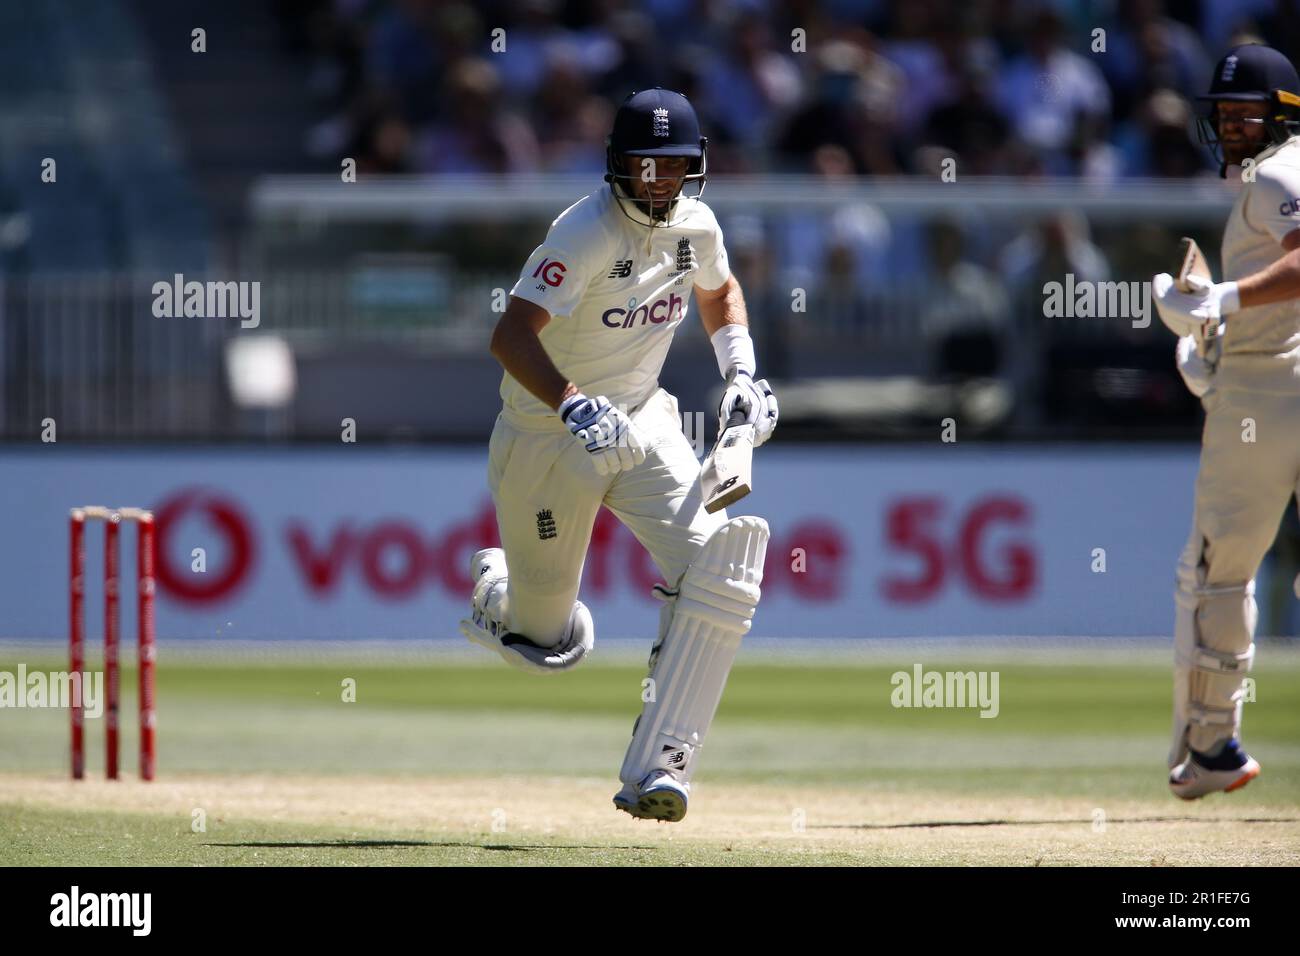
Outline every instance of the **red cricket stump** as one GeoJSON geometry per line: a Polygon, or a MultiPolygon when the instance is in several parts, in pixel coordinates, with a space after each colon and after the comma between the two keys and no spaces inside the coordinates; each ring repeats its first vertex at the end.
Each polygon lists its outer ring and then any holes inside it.
{"type": "Polygon", "coordinates": [[[105,699],[106,777],[111,780],[118,780],[120,679],[119,660],[118,532],[120,525],[120,515],[113,511],[105,521],[104,581],[105,598],[104,641],[105,699]]]}
{"type": "Polygon", "coordinates": [[[70,663],[72,696],[71,707],[71,772],[74,779],[83,779],[85,770],[84,747],[84,719],[82,689],[84,666],[84,576],[85,554],[84,543],[85,513],[80,509],[72,509],[70,523],[70,595],[69,608],[70,630],[70,663]]]}
{"type": "Polygon", "coordinates": [[[85,778],[85,735],[83,690],[85,661],[85,519],[103,519],[105,526],[104,572],[104,638],[106,778],[118,780],[120,747],[120,668],[119,664],[120,596],[120,522],[135,521],[137,528],[137,589],[138,665],[140,728],[140,778],[145,781],[154,779],[156,768],[156,724],[155,681],[156,642],[154,614],[156,551],[153,513],[139,508],[112,509],[96,505],[71,509],[70,534],[70,562],[69,631],[73,697],[71,704],[72,778],[85,778]]]}
{"type": "Polygon", "coordinates": [[[138,583],[138,666],[140,729],[140,775],[143,780],[154,780],[156,761],[155,741],[156,719],[154,692],[154,671],[156,655],[153,608],[155,588],[154,522],[152,514],[146,512],[139,518],[137,547],[138,583]]]}

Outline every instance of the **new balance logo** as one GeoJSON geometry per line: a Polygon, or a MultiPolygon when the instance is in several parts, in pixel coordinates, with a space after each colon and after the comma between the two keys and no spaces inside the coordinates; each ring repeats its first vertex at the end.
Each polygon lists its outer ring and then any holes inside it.
{"type": "Polygon", "coordinates": [[[664,761],[670,766],[676,766],[685,762],[685,752],[682,750],[675,750],[670,745],[665,745],[661,752],[661,756],[667,754],[664,761]]]}
{"type": "Polygon", "coordinates": [[[554,539],[557,535],[555,522],[550,509],[544,509],[537,512],[537,529],[540,540],[554,539]]]}
{"type": "Polygon", "coordinates": [[[633,260],[629,259],[627,260],[617,260],[607,276],[607,278],[627,278],[631,275],[633,260]]]}

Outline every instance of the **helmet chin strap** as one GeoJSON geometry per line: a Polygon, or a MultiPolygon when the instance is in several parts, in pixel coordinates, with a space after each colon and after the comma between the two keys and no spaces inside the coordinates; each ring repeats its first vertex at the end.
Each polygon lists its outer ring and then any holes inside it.
{"type": "Polygon", "coordinates": [[[655,227],[667,228],[672,222],[679,201],[687,197],[681,196],[681,189],[667,204],[663,216],[654,215],[654,205],[648,200],[629,196],[617,178],[611,178],[611,188],[621,211],[630,221],[647,227],[646,238],[646,253],[649,253],[655,227]],[[630,202],[645,219],[644,223],[630,215],[627,208],[630,202]]]}
{"type": "Polygon", "coordinates": [[[646,254],[650,252],[655,226],[669,228],[677,217],[680,202],[687,199],[699,200],[706,184],[707,170],[706,138],[699,137],[700,151],[697,171],[691,171],[692,165],[688,164],[687,170],[671,199],[667,201],[662,215],[656,214],[656,206],[651,199],[647,188],[647,198],[642,199],[629,190],[628,184],[635,178],[624,172],[626,155],[637,155],[616,153],[613,148],[612,137],[606,141],[606,172],[604,179],[610,186],[611,192],[622,213],[630,222],[647,226],[646,241],[646,254]],[[688,182],[696,182],[698,186],[695,196],[684,195],[688,182]],[[644,221],[629,213],[628,204],[632,204],[644,221]]]}

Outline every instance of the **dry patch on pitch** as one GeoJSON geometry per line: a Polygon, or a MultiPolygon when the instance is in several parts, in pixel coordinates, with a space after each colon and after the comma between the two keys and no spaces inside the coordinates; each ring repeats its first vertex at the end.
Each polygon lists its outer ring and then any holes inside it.
{"type": "Polygon", "coordinates": [[[1300,865],[1300,810],[1259,807],[1238,793],[1188,805],[1176,800],[1114,802],[1099,806],[1077,799],[972,796],[805,785],[787,786],[705,782],[697,787],[688,818],[676,826],[635,820],[611,808],[614,785],[608,780],[530,777],[458,777],[186,776],[152,783],[88,781],[0,774],[0,803],[74,811],[97,810],[174,817],[188,831],[193,810],[203,809],[211,826],[229,820],[339,827],[372,833],[395,832],[457,837],[486,844],[526,841],[550,846],[583,845],[656,847],[670,852],[673,846],[702,845],[772,852],[774,863],[805,856],[808,863],[963,864],[1300,865]]]}

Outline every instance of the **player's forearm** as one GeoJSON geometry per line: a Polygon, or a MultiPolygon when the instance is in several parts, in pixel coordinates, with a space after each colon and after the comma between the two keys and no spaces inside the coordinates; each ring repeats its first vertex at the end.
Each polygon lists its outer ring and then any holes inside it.
{"type": "Polygon", "coordinates": [[[1241,309],[1300,298],[1300,248],[1289,252],[1262,270],[1238,280],[1237,290],[1241,309]]]}
{"type": "Polygon", "coordinates": [[[566,398],[578,391],[577,387],[564,376],[554,364],[537,335],[529,329],[516,329],[507,333],[494,336],[491,349],[493,355],[507,372],[532,394],[555,411],[566,398]]]}
{"type": "Polygon", "coordinates": [[[698,304],[702,324],[707,336],[711,338],[724,325],[732,324],[748,327],[748,318],[742,291],[739,284],[733,281],[729,281],[722,296],[710,299],[700,298],[698,304]]]}

